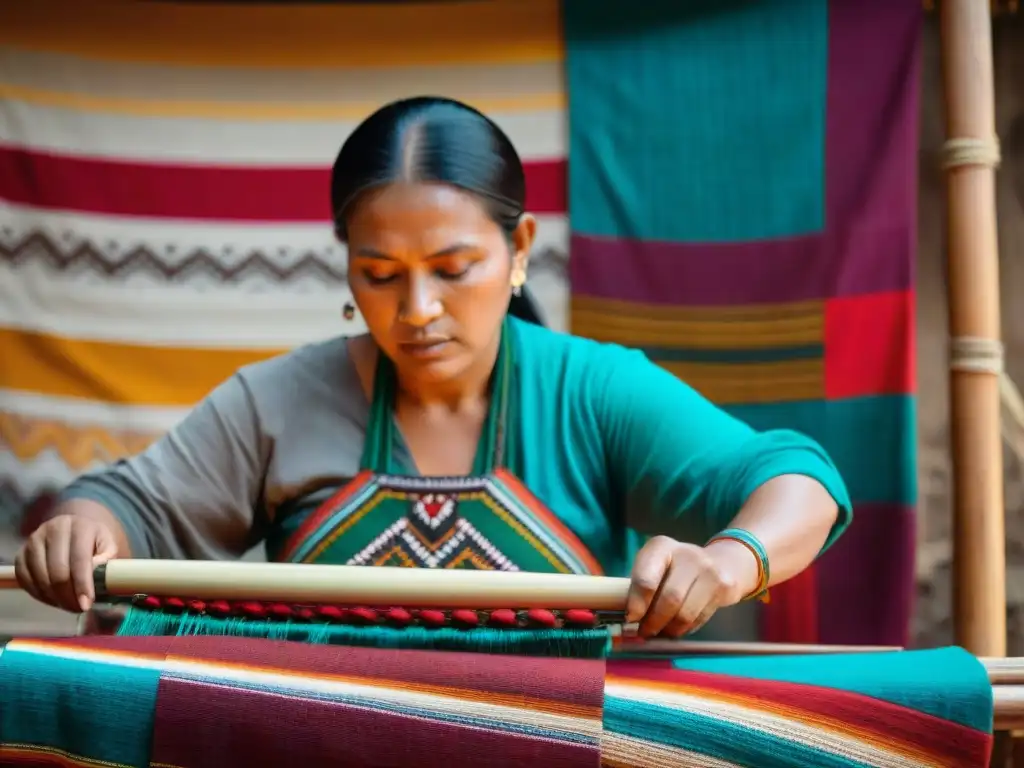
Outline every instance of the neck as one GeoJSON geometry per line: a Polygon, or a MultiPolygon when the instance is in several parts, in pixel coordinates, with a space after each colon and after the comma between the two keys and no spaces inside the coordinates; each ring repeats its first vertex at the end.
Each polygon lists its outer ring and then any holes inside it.
{"type": "Polygon", "coordinates": [[[398,394],[400,399],[420,407],[435,408],[440,407],[453,412],[473,408],[488,399],[489,383],[496,364],[500,343],[500,332],[483,354],[482,354],[457,376],[441,381],[420,381],[410,378],[405,378],[398,372],[398,394]]]}

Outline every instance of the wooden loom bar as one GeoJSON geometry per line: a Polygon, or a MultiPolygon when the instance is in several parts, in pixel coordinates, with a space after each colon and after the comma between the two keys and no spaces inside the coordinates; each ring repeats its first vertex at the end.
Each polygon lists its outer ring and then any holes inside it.
{"type": "Polygon", "coordinates": [[[947,235],[951,366],[950,385],[954,504],[954,619],[957,643],[979,656],[1004,656],[1006,652],[1006,608],[1003,470],[1000,424],[999,364],[1001,360],[999,287],[994,169],[984,150],[995,142],[994,95],[990,8],[987,0],[943,0],[939,6],[944,89],[947,151],[957,143],[975,151],[962,152],[955,163],[947,157],[947,209],[947,235]]]}
{"type": "MultiPolygon", "coordinates": [[[[131,597],[138,594],[204,599],[278,601],[282,602],[492,609],[529,607],[607,611],[624,611],[630,583],[629,579],[560,574],[433,569],[418,570],[411,578],[408,569],[350,566],[244,562],[125,559],[112,561],[96,569],[97,597],[131,597]]],[[[0,568],[0,583],[12,581],[13,568],[0,568]]]]}
{"type": "Polygon", "coordinates": [[[993,731],[1013,731],[1024,729],[1024,686],[993,685],[994,715],[993,731]]]}

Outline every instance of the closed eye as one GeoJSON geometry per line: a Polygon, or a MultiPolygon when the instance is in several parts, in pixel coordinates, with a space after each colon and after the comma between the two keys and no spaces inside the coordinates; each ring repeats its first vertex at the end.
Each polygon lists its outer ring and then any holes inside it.
{"type": "Polygon", "coordinates": [[[369,271],[364,271],[364,277],[370,284],[377,285],[384,285],[393,282],[398,276],[394,274],[388,275],[375,275],[369,271]]]}
{"type": "Polygon", "coordinates": [[[450,280],[457,280],[465,276],[469,271],[472,265],[470,265],[460,270],[440,269],[436,270],[435,274],[443,279],[450,280]]]}

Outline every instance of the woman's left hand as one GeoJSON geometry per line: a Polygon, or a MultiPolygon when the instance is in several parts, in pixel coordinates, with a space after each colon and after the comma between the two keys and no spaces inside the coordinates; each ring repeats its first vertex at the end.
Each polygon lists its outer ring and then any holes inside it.
{"type": "Polygon", "coordinates": [[[736,604],[757,587],[758,565],[752,553],[742,544],[729,540],[718,540],[704,547],[679,542],[668,537],[658,536],[647,542],[637,555],[631,577],[631,585],[627,606],[627,621],[640,623],[639,632],[642,637],[666,636],[676,637],[696,631],[707,622],[718,608],[736,604]]]}

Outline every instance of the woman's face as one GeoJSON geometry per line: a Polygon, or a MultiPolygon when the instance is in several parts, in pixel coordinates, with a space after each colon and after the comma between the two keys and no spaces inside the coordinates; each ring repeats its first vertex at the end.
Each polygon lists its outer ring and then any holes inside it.
{"type": "Polygon", "coordinates": [[[349,256],[349,282],[355,301],[376,343],[395,363],[401,375],[424,381],[444,381],[458,376],[487,355],[493,356],[517,269],[525,277],[526,262],[535,231],[535,219],[525,215],[510,242],[475,197],[456,188],[439,184],[414,184],[398,183],[376,190],[355,205],[346,222],[349,256]]]}

